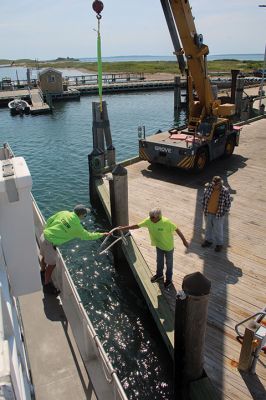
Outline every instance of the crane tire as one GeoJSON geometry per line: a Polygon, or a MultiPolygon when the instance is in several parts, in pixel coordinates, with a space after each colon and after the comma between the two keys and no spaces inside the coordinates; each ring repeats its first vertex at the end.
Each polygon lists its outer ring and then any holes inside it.
{"type": "Polygon", "coordinates": [[[235,146],[235,141],[233,137],[229,137],[226,142],[224,153],[224,157],[227,158],[228,158],[233,154],[235,146]]]}

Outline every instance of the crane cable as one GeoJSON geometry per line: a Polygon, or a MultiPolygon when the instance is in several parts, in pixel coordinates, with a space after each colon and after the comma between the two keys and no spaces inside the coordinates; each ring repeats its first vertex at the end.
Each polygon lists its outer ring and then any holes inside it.
{"type": "Polygon", "coordinates": [[[100,21],[101,15],[100,18],[97,16],[98,20],[97,40],[97,53],[98,71],[98,86],[99,96],[100,110],[101,114],[103,110],[102,105],[102,65],[101,48],[101,44],[100,25],[100,21]]]}
{"type": "Polygon", "coordinates": [[[102,66],[101,45],[100,24],[101,17],[102,18],[101,14],[100,14],[104,7],[102,2],[98,0],[95,0],[92,5],[93,10],[96,12],[96,17],[98,21],[97,32],[97,55],[98,75],[98,90],[99,96],[100,110],[101,114],[103,110],[102,103],[102,66]]]}

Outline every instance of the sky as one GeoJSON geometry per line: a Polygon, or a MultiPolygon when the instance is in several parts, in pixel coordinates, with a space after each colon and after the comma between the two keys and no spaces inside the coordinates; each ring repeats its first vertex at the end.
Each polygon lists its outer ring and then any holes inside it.
{"type": "MultiPolygon", "coordinates": [[[[58,57],[96,57],[96,32],[97,22],[96,15],[92,8],[93,0],[0,0],[0,35],[1,39],[0,54],[0,59],[17,59],[26,58],[43,60],[54,59],[58,57]]],[[[161,5],[160,0],[102,0],[104,4],[101,21],[102,57],[137,55],[172,55],[173,47],[161,5]]],[[[266,0],[190,0],[197,32],[203,34],[205,44],[209,46],[210,54],[247,54],[264,53],[266,38],[266,8],[259,8],[259,4],[266,4],[266,0]]]]}

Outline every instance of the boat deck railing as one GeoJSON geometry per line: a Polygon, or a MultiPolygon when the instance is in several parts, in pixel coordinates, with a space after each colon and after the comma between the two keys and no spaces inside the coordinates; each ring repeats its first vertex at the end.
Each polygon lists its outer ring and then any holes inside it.
{"type": "Polygon", "coordinates": [[[0,392],[3,396],[4,399],[10,398],[19,399],[28,399],[32,398],[33,388],[31,382],[27,355],[24,343],[21,339],[23,336],[23,330],[18,305],[15,298],[12,295],[8,278],[6,261],[1,236],[0,238],[0,351],[1,355],[0,378],[0,392]]]}
{"type": "MultiPolygon", "coordinates": [[[[98,398],[106,400],[127,400],[127,397],[115,370],[112,365],[94,328],[85,309],[59,250],[58,250],[58,259],[57,266],[53,273],[53,279],[56,285],[61,290],[60,298],[65,315],[70,326],[82,359],[93,386],[95,392],[98,398]]],[[[5,380],[1,378],[6,376],[7,388],[11,387],[18,388],[23,387],[20,380],[24,379],[24,386],[27,386],[26,391],[28,392],[32,389],[27,367],[27,353],[22,345],[20,329],[18,323],[13,333],[11,329],[14,325],[11,318],[19,318],[19,312],[16,312],[14,300],[10,294],[7,298],[8,279],[4,272],[3,265],[5,260],[4,253],[1,246],[1,236],[0,238],[0,343],[0,351],[7,345],[6,338],[14,342],[14,336],[16,335],[18,355],[14,355],[15,359],[14,363],[22,372],[22,374],[16,374],[12,362],[8,357],[10,353],[7,346],[5,354],[7,359],[6,368],[0,368],[0,386],[5,380]],[[8,332],[4,332],[2,314],[5,315],[4,319],[8,332]],[[4,283],[5,290],[3,290],[2,280],[4,283]],[[13,375],[11,378],[11,371],[13,375]]],[[[32,195],[33,213],[36,239],[38,245],[45,221],[32,195]]],[[[0,149],[0,159],[5,160],[14,156],[10,146],[6,143],[0,149]]],[[[28,399],[32,397],[15,397],[13,398],[28,399]]]]}
{"type": "MultiPolygon", "coordinates": [[[[58,259],[57,266],[53,273],[53,279],[56,285],[61,290],[60,297],[65,314],[70,325],[83,362],[97,394],[102,392],[111,394],[104,398],[112,399],[123,400],[127,399],[126,395],[115,370],[112,365],[94,328],[83,305],[75,286],[66,266],[62,256],[58,249],[58,259]]],[[[34,221],[37,241],[38,243],[45,221],[36,203],[33,198],[34,221]]]]}

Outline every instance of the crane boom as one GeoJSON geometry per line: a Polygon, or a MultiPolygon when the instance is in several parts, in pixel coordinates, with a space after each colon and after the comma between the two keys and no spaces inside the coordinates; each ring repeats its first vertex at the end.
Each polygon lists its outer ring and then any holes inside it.
{"type": "Polygon", "coordinates": [[[191,94],[192,92],[192,86],[196,90],[198,99],[195,101],[190,93],[189,112],[189,124],[193,125],[196,124],[206,116],[215,115],[221,116],[232,115],[234,112],[234,105],[230,104],[219,108],[220,102],[215,99],[213,93],[210,80],[208,76],[207,67],[207,56],[209,52],[208,46],[204,44],[202,35],[197,33],[190,5],[189,0],[161,0],[162,6],[175,49],[178,48],[179,53],[183,52],[186,57],[189,74],[189,84],[191,94]],[[181,47],[180,42],[183,44],[183,50],[181,47]],[[175,36],[181,39],[174,39],[175,36]]]}
{"type": "Polygon", "coordinates": [[[173,44],[174,48],[174,53],[177,57],[178,62],[180,71],[182,75],[183,75],[185,71],[186,65],[183,54],[183,50],[180,43],[175,24],[171,10],[169,3],[169,1],[161,0],[161,3],[165,17],[168,27],[173,44]]]}
{"type": "Polygon", "coordinates": [[[221,100],[215,97],[207,71],[207,56],[209,52],[208,46],[204,44],[202,35],[197,33],[190,5],[189,0],[160,0],[168,27],[181,73],[187,68],[189,105],[187,126],[171,129],[164,132],[160,131],[153,135],[139,137],[139,154],[140,158],[149,162],[200,172],[207,166],[209,162],[222,156],[229,158],[233,153],[235,146],[238,146],[241,127],[234,126],[228,117],[235,114],[235,104],[221,104],[221,100]],[[184,54],[186,59],[185,64],[184,54]]]}

